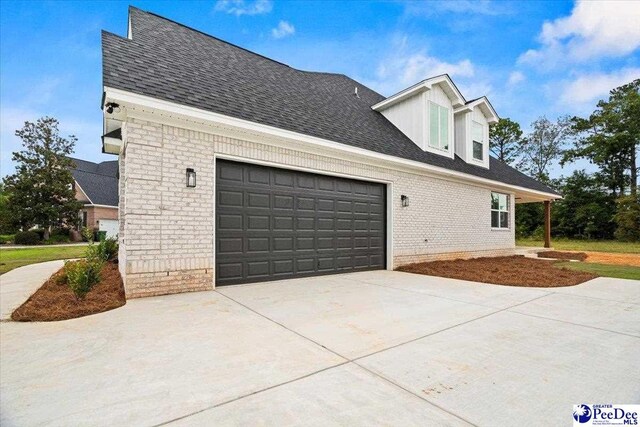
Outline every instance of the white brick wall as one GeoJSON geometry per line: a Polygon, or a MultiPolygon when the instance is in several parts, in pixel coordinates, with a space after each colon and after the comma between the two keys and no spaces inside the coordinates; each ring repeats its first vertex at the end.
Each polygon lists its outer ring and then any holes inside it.
{"type": "Polygon", "coordinates": [[[393,189],[393,244],[394,266],[426,259],[509,253],[515,247],[514,230],[492,231],[490,224],[490,189],[365,164],[347,159],[344,155],[334,158],[224,137],[136,119],[129,119],[124,127],[125,151],[120,159],[121,267],[128,297],[208,289],[212,289],[214,273],[213,251],[214,217],[214,153],[231,155],[256,160],[391,182],[393,189]],[[197,173],[197,188],[186,188],[185,168],[194,168],[197,173]],[[401,193],[410,196],[410,206],[403,208],[400,201],[401,193]]]}

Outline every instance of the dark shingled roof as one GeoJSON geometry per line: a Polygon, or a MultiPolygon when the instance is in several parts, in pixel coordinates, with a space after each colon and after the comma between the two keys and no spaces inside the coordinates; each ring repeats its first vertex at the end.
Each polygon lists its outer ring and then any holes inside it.
{"type": "Polygon", "coordinates": [[[151,13],[130,7],[132,40],[103,31],[102,39],[103,57],[103,86],[123,90],[254,122],[329,140],[379,153],[416,161],[487,179],[549,193],[558,194],[546,186],[493,158],[488,169],[468,164],[457,156],[453,159],[423,151],[381,114],[370,108],[386,98],[345,75],[328,73],[301,71],[151,13]],[[358,87],[359,97],[354,96],[354,87],[358,87]]]}
{"type": "Polygon", "coordinates": [[[75,158],[71,158],[76,167],[71,170],[73,177],[78,184],[93,204],[113,206],[118,206],[119,199],[118,194],[118,161],[108,161],[100,163],[95,163],[75,158]]]}

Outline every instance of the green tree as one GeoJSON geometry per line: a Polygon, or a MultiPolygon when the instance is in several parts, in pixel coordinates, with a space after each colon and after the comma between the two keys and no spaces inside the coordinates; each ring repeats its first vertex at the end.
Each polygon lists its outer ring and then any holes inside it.
{"type": "Polygon", "coordinates": [[[497,123],[490,126],[490,135],[489,139],[491,152],[500,160],[505,163],[510,164],[514,163],[517,157],[517,154],[523,141],[523,133],[518,123],[513,121],[508,118],[501,118],[497,123]]]}
{"type": "Polygon", "coordinates": [[[76,139],[73,135],[66,139],[59,136],[58,121],[50,117],[39,118],[36,123],[26,122],[22,129],[16,131],[15,135],[22,139],[24,150],[13,153],[12,159],[17,163],[16,173],[3,179],[7,190],[10,194],[9,207],[15,215],[17,221],[24,230],[35,225],[45,228],[45,237],[47,239],[52,226],[74,223],[81,205],[76,199],[72,186],[73,180],[70,170],[74,163],[66,156],[72,154],[76,139]]]}
{"type": "Polygon", "coordinates": [[[17,227],[16,226],[15,218],[12,211],[9,206],[10,202],[10,193],[6,189],[5,185],[0,181],[0,234],[10,234],[16,231],[17,227]]]}
{"type": "Polygon", "coordinates": [[[585,158],[600,168],[600,176],[604,183],[615,195],[620,196],[626,194],[627,188],[632,195],[637,194],[637,152],[640,145],[640,78],[632,82],[614,89],[610,93],[609,100],[598,102],[596,110],[586,119],[578,117],[571,118],[572,130],[577,136],[573,148],[566,151],[562,163],[572,161],[578,158],[585,158]]]}
{"type": "Polygon", "coordinates": [[[555,235],[567,237],[574,237],[594,239],[612,238],[615,227],[613,216],[615,212],[615,198],[606,188],[602,186],[600,180],[596,174],[588,174],[583,170],[576,170],[570,176],[562,180],[559,190],[563,195],[563,199],[554,202],[552,218],[553,222],[552,227],[555,235]]]}
{"type": "Polygon", "coordinates": [[[615,232],[615,237],[620,240],[627,241],[640,241],[640,199],[637,194],[621,197],[617,199],[617,211],[614,216],[614,220],[617,224],[617,228],[615,232]]]}
{"type": "Polygon", "coordinates": [[[518,168],[522,169],[536,179],[543,182],[547,183],[550,181],[548,171],[553,162],[559,159],[563,153],[566,140],[569,135],[570,125],[569,119],[564,117],[559,118],[555,123],[542,116],[531,124],[532,130],[527,136],[521,146],[521,153],[522,157],[518,164],[518,168]]]}

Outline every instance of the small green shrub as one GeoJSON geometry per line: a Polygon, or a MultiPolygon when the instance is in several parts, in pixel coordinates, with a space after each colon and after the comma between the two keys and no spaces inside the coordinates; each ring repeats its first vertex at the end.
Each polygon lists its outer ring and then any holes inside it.
{"type": "Polygon", "coordinates": [[[88,260],[111,261],[116,260],[118,253],[118,241],[114,238],[108,238],[101,241],[97,244],[91,244],[87,249],[86,256],[88,260]]]}
{"type": "Polygon", "coordinates": [[[67,280],[67,284],[78,300],[79,299],[83,299],[92,287],[100,281],[100,274],[103,266],[103,262],[95,259],[89,260],[83,260],[66,262],[64,266],[64,270],[67,280]]]}
{"type": "Polygon", "coordinates": [[[81,234],[83,238],[83,240],[92,243],[94,240],[94,230],[87,227],[83,227],[81,231],[81,234]]]}
{"type": "Polygon", "coordinates": [[[54,277],[54,280],[56,284],[62,286],[62,285],[66,285],[68,281],[68,277],[64,268],[62,270],[57,273],[54,277]]]}
{"type": "Polygon", "coordinates": [[[52,234],[49,239],[48,239],[43,243],[49,244],[69,243],[70,239],[68,235],[54,235],[52,234]]]}
{"type": "Polygon", "coordinates": [[[15,234],[14,243],[21,245],[35,245],[40,243],[41,241],[40,235],[34,231],[23,231],[15,234]]]}
{"type": "Polygon", "coordinates": [[[45,232],[47,232],[43,229],[33,229],[29,231],[32,231],[38,234],[39,238],[40,241],[44,240],[45,232]]]}
{"type": "Polygon", "coordinates": [[[8,244],[13,242],[15,237],[15,235],[13,234],[8,234],[4,235],[0,235],[0,244],[8,244]]]}

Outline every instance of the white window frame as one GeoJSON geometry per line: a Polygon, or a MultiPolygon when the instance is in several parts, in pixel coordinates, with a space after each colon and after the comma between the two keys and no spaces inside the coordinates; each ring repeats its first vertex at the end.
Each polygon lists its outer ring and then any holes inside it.
{"type": "Polygon", "coordinates": [[[471,156],[474,161],[481,162],[485,162],[485,128],[483,124],[472,119],[471,132],[471,156]],[[475,157],[474,152],[474,143],[477,143],[481,144],[481,158],[475,157]],[[474,138],[475,134],[474,127],[479,126],[481,130],[481,140],[479,141],[474,138]]]}
{"type": "Polygon", "coordinates": [[[511,198],[509,194],[491,191],[491,215],[490,222],[492,230],[510,230],[511,226],[511,198]],[[500,203],[498,198],[498,209],[493,209],[493,203],[494,195],[503,196],[506,198],[506,209],[500,209],[500,203]],[[493,216],[493,212],[498,212],[498,225],[496,228],[493,224],[492,218],[493,216]],[[506,213],[507,221],[506,226],[502,226],[500,219],[501,217],[501,213],[506,213]]]}
{"type": "Polygon", "coordinates": [[[428,114],[429,126],[429,130],[427,146],[432,149],[444,152],[449,152],[451,148],[451,111],[450,109],[435,102],[429,100],[429,110],[428,114]],[[438,139],[437,144],[435,144],[431,137],[433,129],[432,130],[433,123],[431,122],[432,112],[432,108],[437,108],[438,114],[437,124],[438,130],[437,129],[438,139]],[[443,114],[445,114],[446,120],[446,130],[447,134],[444,142],[442,139],[442,128],[441,123],[443,114]]]}

